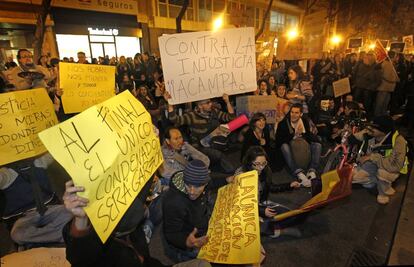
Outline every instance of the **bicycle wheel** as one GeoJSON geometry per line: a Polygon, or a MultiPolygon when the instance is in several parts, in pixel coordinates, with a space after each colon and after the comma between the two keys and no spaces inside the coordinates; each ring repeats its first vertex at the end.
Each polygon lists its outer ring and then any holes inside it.
{"type": "Polygon", "coordinates": [[[330,154],[325,166],[322,173],[324,173],[328,172],[337,168],[340,163],[342,159],[342,152],[341,150],[337,150],[330,154]]]}

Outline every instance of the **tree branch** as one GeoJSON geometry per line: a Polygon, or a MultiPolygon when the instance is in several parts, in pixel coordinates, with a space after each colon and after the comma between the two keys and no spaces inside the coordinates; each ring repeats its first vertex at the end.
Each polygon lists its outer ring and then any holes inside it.
{"type": "Polygon", "coordinates": [[[255,37],[255,41],[257,41],[259,37],[260,37],[264,30],[265,24],[270,12],[273,2],[273,0],[269,0],[269,4],[268,5],[262,21],[261,26],[255,37]]]}
{"type": "Polygon", "coordinates": [[[177,33],[181,33],[182,31],[181,22],[184,15],[186,11],[189,4],[189,0],[184,0],[182,7],[177,17],[176,18],[176,31],[177,33]]]}

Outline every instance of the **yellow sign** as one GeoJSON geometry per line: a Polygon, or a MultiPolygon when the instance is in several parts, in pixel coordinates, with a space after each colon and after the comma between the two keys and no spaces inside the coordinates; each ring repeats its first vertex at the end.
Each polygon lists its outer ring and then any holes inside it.
{"type": "Polygon", "coordinates": [[[36,156],[47,151],[36,134],[58,123],[52,103],[45,89],[40,88],[38,89],[32,89],[0,94],[0,166],[9,163],[36,156]]]}
{"type": "Polygon", "coordinates": [[[115,66],[108,66],[88,64],[64,63],[63,62],[59,64],[59,69],[60,87],[64,90],[64,94],[62,96],[63,107],[66,114],[71,113],[76,113],[81,112],[92,106],[100,103],[110,98],[115,95],[115,66]]]}
{"type": "Polygon", "coordinates": [[[137,1],[131,0],[52,0],[52,6],[59,7],[75,9],[90,10],[111,13],[115,13],[131,15],[138,15],[137,1]]]}
{"type": "Polygon", "coordinates": [[[102,241],[105,242],[135,198],[152,175],[163,162],[159,139],[154,132],[151,117],[144,107],[128,90],[113,98],[90,108],[74,117],[39,134],[40,138],[54,158],[63,166],[74,180],[75,185],[85,187],[85,191],[80,195],[89,199],[89,204],[85,210],[94,228],[102,241]]]}
{"type": "Polygon", "coordinates": [[[208,234],[208,243],[201,248],[198,257],[214,263],[231,264],[254,264],[260,262],[260,248],[261,244],[260,239],[260,232],[258,208],[258,176],[256,171],[251,171],[240,175],[236,177],[234,183],[230,184],[219,189],[217,198],[212,216],[209,222],[208,234]]]}

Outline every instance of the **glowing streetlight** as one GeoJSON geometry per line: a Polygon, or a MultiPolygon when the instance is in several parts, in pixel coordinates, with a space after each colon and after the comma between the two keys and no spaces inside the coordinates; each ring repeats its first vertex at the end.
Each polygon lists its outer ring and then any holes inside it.
{"type": "Polygon", "coordinates": [[[217,17],[213,22],[213,31],[216,31],[220,29],[223,25],[223,17],[221,16],[217,17]]]}
{"type": "Polygon", "coordinates": [[[335,35],[330,39],[332,40],[330,40],[333,45],[338,45],[342,40],[342,38],[340,36],[336,35],[335,35]]]}
{"type": "Polygon", "coordinates": [[[369,45],[369,49],[371,50],[375,49],[376,46],[375,43],[373,43],[369,45]]]}
{"type": "Polygon", "coordinates": [[[290,29],[287,33],[287,36],[288,40],[292,40],[298,37],[299,35],[298,31],[295,27],[294,29],[290,29]]]}

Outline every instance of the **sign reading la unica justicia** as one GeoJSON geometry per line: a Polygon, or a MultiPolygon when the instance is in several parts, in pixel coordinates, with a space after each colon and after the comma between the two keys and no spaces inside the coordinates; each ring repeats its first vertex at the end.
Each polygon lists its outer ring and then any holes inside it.
{"type": "Polygon", "coordinates": [[[103,12],[124,14],[131,15],[137,15],[138,11],[137,5],[137,1],[133,0],[53,0],[52,5],[58,7],[87,10],[98,11],[103,12]]]}

